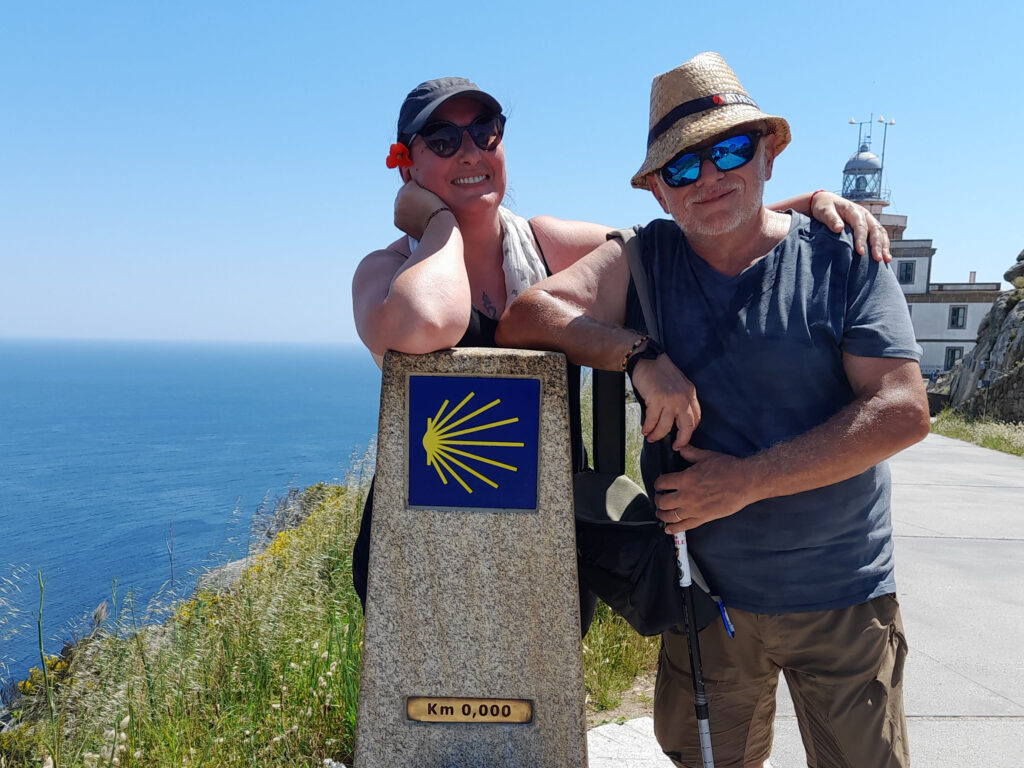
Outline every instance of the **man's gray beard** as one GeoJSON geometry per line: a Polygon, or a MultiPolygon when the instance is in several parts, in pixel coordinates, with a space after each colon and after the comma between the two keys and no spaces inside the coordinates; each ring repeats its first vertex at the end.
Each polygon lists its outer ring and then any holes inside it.
{"type": "Polygon", "coordinates": [[[750,197],[750,202],[744,207],[734,209],[728,218],[713,223],[696,218],[685,225],[674,213],[673,218],[684,233],[705,237],[721,236],[737,229],[758,213],[763,205],[763,193],[766,180],[766,159],[763,153],[759,153],[758,170],[752,183],[757,186],[757,194],[750,197]]]}

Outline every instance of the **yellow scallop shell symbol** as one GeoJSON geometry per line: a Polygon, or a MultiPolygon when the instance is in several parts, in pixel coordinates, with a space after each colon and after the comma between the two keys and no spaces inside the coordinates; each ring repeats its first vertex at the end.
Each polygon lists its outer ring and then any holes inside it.
{"type": "Polygon", "coordinates": [[[495,441],[466,439],[455,439],[469,434],[482,432],[520,421],[517,417],[458,428],[499,404],[502,400],[496,399],[453,422],[452,420],[476,394],[471,391],[460,403],[446,413],[450,401],[445,399],[434,418],[427,418],[426,429],[421,441],[427,456],[427,465],[434,467],[443,483],[448,485],[448,475],[453,478],[469,493],[474,492],[457,469],[462,470],[494,488],[499,488],[498,483],[462,461],[459,457],[514,472],[518,468],[457,447],[484,446],[511,447],[524,447],[524,442],[495,441]]]}

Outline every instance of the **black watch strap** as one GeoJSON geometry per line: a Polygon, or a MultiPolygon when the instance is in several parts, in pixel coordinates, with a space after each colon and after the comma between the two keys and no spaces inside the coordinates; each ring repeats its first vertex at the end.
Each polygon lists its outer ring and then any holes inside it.
{"type": "Polygon", "coordinates": [[[626,373],[632,378],[634,370],[639,361],[644,359],[653,360],[663,353],[664,349],[652,338],[648,338],[643,349],[637,351],[632,354],[626,363],[626,373]]]}

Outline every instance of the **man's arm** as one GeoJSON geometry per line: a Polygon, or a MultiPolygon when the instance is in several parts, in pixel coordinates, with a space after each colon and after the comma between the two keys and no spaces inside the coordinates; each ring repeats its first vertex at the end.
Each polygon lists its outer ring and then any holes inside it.
{"type": "Polygon", "coordinates": [[[746,459],[687,446],[679,452],[694,465],[683,472],[664,475],[656,481],[658,516],[667,523],[668,533],[692,529],[708,521],[730,515],[761,499],[788,495],[839,482],[854,476],[927,436],[930,424],[926,393],[918,363],[909,359],[860,357],[844,353],[844,367],[856,399],[820,426],[792,439],[775,445],[746,459]]]}
{"type": "Polygon", "coordinates": [[[622,359],[639,334],[622,327],[625,319],[629,272],[619,241],[607,241],[568,267],[524,291],[506,310],[499,323],[495,338],[501,346],[563,351],[573,363],[606,370],[618,370],[622,359]]]}
{"type": "MultiPolygon", "coordinates": [[[[592,252],[565,269],[530,288],[518,297],[503,314],[496,333],[497,342],[503,346],[563,351],[573,363],[603,370],[619,371],[627,353],[642,335],[624,327],[630,272],[619,240],[604,242],[592,252]]],[[[678,429],[676,447],[684,446],[701,418],[695,387],[663,353],[655,360],[641,360],[634,372],[633,383],[646,405],[647,411],[642,431],[649,441],[656,441],[669,433],[674,424],[678,429]]]]}

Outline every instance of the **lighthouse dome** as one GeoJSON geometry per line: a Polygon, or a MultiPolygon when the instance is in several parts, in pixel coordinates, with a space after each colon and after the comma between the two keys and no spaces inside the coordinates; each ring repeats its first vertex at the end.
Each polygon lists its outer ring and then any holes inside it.
{"type": "Polygon", "coordinates": [[[855,173],[872,173],[880,170],[882,167],[881,161],[878,156],[871,152],[867,144],[862,144],[859,151],[850,157],[844,168],[844,173],[848,174],[855,173]]]}

